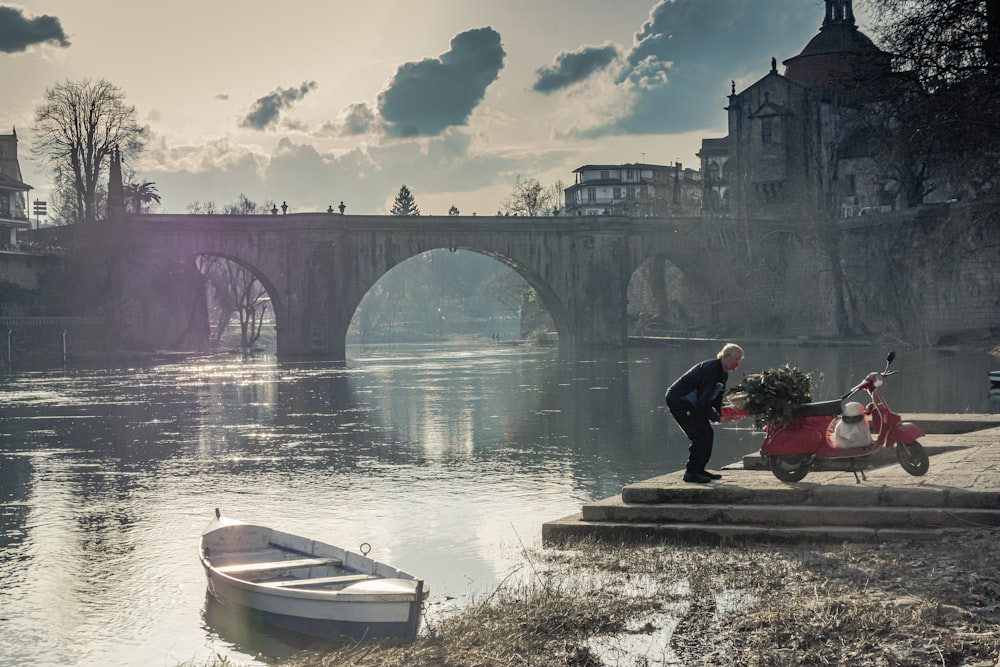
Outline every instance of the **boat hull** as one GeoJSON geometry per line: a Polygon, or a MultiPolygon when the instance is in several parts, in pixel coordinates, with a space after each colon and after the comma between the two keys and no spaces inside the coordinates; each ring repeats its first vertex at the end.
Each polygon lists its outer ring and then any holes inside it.
{"type": "Polygon", "coordinates": [[[420,625],[420,611],[418,606],[404,620],[398,621],[379,619],[356,620],[351,613],[344,618],[314,617],[303,616],[301,609],[289,609],[289,613],[266,610],[260,607],[281,608],[258,601],[250,601],[248,606],[210,591],[209,592],[226,613],[244,617],[254,624],[260,624],[292,632],[296,634],[333,641],[360,641],[368,639],[382,639],[386,638],[413,639],[418,634],[420,625]]]}
{"type": "Polygon", "coordinates": [[[206,575],[209,594],[229,610],[245,614],[255,620],[300,634],[328,639],[413,638],[419,631],[422,603],[426,593],[423,582],[406,572],[342,548],[264,527],[219,517],[202,533],[200,553],[206,575]]]}

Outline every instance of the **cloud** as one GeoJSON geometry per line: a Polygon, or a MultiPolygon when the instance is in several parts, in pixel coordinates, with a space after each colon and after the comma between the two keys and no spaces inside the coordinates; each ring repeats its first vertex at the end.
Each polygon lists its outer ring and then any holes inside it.
{"type": "Polygon", "coordinates": [[[0,6],[0,52],[11,53],[25,52],[32,45],[52,42],[67,48],[70,44],[57,17],[45,15],[30,19],[25,16],[20,9],[8,6],[0,6]]]}
{"type": "Polygon", "coordinates": [[[598,47],[583,47],[573,52],[563,52],[557,55],[553,66],[540,68],[536,72],[537,78],[532,89],[545,95],[570,86],[586,79],[594,73],[607,67],[618,56],[618,48],[610,44],[598,47]]]}
{"type": "Polygon", "coordinates": [[[376,126],[376,120],[375,115],[371,108],[366,104],[362,103],[358,103],[348,106],[344,111],[344,119],[339,128],[339,134],[343,136],[354,136],[366,134],[376,126]]]}
{"type": "Polygon", "coordinates": [[[315,82],[307,81],[297,88],[283,89],[279,88],[270,94],[260,98],[255,102],[250,111],[241,123],[241,127],[256,129],[265,129],[276,124],[282,110],[290,107],[295,102],[301,99],[309,92],[318,86],[315,82]]]}
{"type": "Polygon", "coordinates": [[[378,95],[377,108],[388,134],[397,137],[436,136],[449,127],[465,125],[471,113],[484,97],[487,87],[496,80],[504,64],[505,53],[498,33],[489,26],[460,33],[452,39],[450,49],[439,57],[401,65],[387,85],[378,95]]]}
{"type": "MultiPolygon", "coordinates": [[[[497,189],[508,193],[515,176],[565,165],[566,153],[544,149],[480,151],[475,138],[465,128],[448,128],[440,136],[357,147],[345,153],[321,150],[311,144],[282,137],[270,151],[257,145],[243,144],[227,137],[200,144],[170,144],[164,136],[153,135],[136,167],[144,179],[155,182],[163,199],[162,212],[183,212],[192,200],[212,200],[221,205],[235,200],[241,192],[260,204],[264,200],[286,201],[294,212],[321,211],[344,200],[349,213],[386,214],[400,185],[405,182],[418,196],[423,212],[444,215],[456,195],[497,189]]],[[[470,210],[495,211],[502,196],[483,195],[482,205],[462,205],[470,210]]]]}
{"type": "Polygon", "coordinates": [[[755,80],[769,71],[771,56],[783,60],[801,51],[822,20],[822,12],[817,3],[791,0],[662,0],[651,10],[649,18],[636,33],[631,48],[623,55],[624,65],[614,83],[616,100],[614,116],[594,113],[589,125],[572,127],[567,134],[581,139],[626,134],[672,134],[704,129],[715,119],[722,119],[731,80],[755,80]],[[709,115],[717,109],[719,116],[709,115]]]}

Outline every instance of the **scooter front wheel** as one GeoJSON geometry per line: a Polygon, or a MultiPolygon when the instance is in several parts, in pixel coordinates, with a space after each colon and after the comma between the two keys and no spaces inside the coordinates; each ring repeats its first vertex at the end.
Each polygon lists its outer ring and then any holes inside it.
{"type": "Polygon", "coordinates": [[[923,446],[917,441],[905,443],[901,442],[895,444],[896,453],[898,461],[903,469],[908,473],[914,476],[922,476],[928,472],[929,468],[929,458],[923,446]]]}
{"type": "Polygon", "coordinates": [[[768,465],[770,470],[774,475],[778,479],[785,482],[797,482],[801,480],[805,477],[809,470],[810,457],[803,455],[772,455],[768,457],[768,465]]]}

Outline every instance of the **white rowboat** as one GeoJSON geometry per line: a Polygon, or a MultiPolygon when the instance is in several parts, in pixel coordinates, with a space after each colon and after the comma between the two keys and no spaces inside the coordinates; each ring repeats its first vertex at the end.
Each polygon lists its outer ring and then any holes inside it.
{"type": "Polygon", "coordinates": [[[209,593],[224,605],[244,608],[265,623],[304,635],[333,639],[391,637],[414,638],[419,630],[422,602],[427,593],[424,582],[408,573],[357,553],[311,539],[223,517],[216,509],[216,517],[201,534],[199,554],[207,576],[209,593]]]}

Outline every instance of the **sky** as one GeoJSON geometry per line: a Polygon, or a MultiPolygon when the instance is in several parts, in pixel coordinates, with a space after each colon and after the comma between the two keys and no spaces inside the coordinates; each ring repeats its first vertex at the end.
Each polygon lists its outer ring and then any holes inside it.
{"type": "Polygon", "coordinates": [[[409,187],[423,215],[446,215],[453,205],[464,215],[495,215],[519,177],[536,179],[544,185],[573,184],[574,170],[587,164],[676,163],[697,169],[701,139],[726,136],[726,106],[732,80],[739,91],[768,73],[772,56],[780,62],[799,53],[823,23],[823,0],[348,0],[263,2],[258,0],[37,0],[0,2],[0,133],[16,127],[23,180],[34,188],[31,199],[47,199],[51,178],[31,154],[33,114],[48,90],[62,81],[105,80],[120,88],[147,135],[147,146],[132,168],[135,182],[153,181],[162,199],[158,212],[185,213],[192,202],[214,201],[220,208],[243,194],[255,202],[287,202],[290,213],[323,211],[344,201],[347,214],[387,214],[401,185],[409,187]]]}

